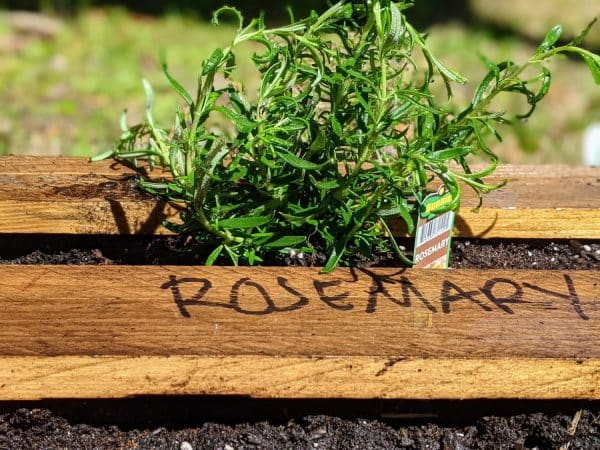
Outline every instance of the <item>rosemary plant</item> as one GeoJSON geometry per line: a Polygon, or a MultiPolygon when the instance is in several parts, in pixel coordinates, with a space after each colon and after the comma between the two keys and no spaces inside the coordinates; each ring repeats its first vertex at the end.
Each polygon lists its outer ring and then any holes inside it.
{"type": "Polygon", "coordinates": [[[238,10],[226,6],[214,14],[215,25],[224,14],[234,15],[240,25],[230,47],[218,49],[201,66],[196,95],[191,95],[163,66],[165,75],[183,101],[170,128],[158,126],[152,116],[153,92],[149,82],[143,82],[147,99],[145,121],[130,127],[122,116],[122,136],[113,150],[94,159],[111,158],[166,168],[171,176],[161,181],[140,180],[142,189],[186,206],[180,224],[166,223],[174,232],[192,235],[197,242],[215,247],[206,262],[210,265],[221,255],[228,255],[233,262],[260,263],[269,251],[325,252],[329,256],[323,271],[331,271],[352,252],[368,258],[374,251],[395,250],[400,258],[406,260],[390,233],[388,221],[399,217],[413,232],[415,210],[428,193],[427,184],[435,178],[451,192],[454,201],[448,208],[459,207],[462,184],[471,187],[480,196],[500,186],[484,184],[483,178],[493,172],[499,160],[487,144],[488,134],[500,139],[496,125],[507,121],[504,113],[492,110],[492,100],[503,92],[525,95],[530,108],[517,118],[528,118],[550,87],[551,75],[545,64],[550,57],[567,53],[579,54],[589,66],[596,82],[600,85],[600,57],[579,46],[592,24],[576,40],[559,46],[560,26],[553,27],[533,56],[526,63],[484,61],[489,71],[474,92],[472,102],[461,110],[448,102],[436,102],[429,85],[437,79],[443,80],[450,100],[452,83],[466,83],[464,77],[444,65],[427,47],[425,36],[413,28],[403,13],[410,3],[383,0],[341,1],[323,12],[281,27],[267,28],[261,17],[246,24],[238,10]],[[250,101],[241,84],[232,79],[238,45],[250,40],[265,48],[251,57],[263,77],[257,97],[250,101]],[[472,172],[467,158],[473,154],[483,155],[490,163],[484,171],[472,172]],[[207,126],[208,117],[219,114],[234,126],[215,129],[207,126]],[[227,80],[224,87],[217,87],[216,78],[227,80]],[[526,77],[532,67],[537,68],[535,75],[526,77]]]}

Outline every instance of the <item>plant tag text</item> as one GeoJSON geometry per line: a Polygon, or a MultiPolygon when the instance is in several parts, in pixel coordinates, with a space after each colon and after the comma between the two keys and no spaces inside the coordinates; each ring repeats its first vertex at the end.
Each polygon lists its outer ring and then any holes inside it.
{"type": "Polygon", "coordinates": [[[451,210],[438,214],[435,212],[452,203],[452,195],[442,186],[437,192],[429,195],[424,200],[419,211],[419,216],[416,233],[414,255],[415,268],[422,268],[443,269],[448,268],[453,226],[454,228],[455,211],[451,210]]]}

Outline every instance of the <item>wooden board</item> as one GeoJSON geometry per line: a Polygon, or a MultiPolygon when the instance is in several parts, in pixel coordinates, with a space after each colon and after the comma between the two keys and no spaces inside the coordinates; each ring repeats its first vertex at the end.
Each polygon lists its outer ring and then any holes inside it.
{"type": "Polygon", "coordinates": [[[458,398],[600,399],[600,275],[599,271],[411,270],[383,269],[374,270],[342,269],[323,276],[315,269],[291,268],[245,268],[81,266],[4,266],[0,268],[0,400],[78,397],[110,398],[137,395],[189,394],[234,395],[280,398],[404,398],[409,399],[458,398]]]}
{"type": "Polygon", "coordinates": [[[152,395],[228,395],[286,399],[303,398],[400,399],[432,400],[449,399],[531,399],[539,400],[574,399],[599,399],[598,386],[600,364],[598,360],[578,362],[570,360],[498,359],[441,360],[409,359],[396,362],[392,359],[372,357],[234,357],[176,357],[59,357],[27,357],[1,358],[0,363],[0,400],[35,400],[53,398],[117,398],[152,395]]]}
{"type": "MultiPolygon", "coordinates": [[[[112,162],[88,163],[84,158],[0,157],[0,233],[6,233],[153,234],[168,233],[160,224],[164,219],[177,217],[177,208],[139,193],[134,186],[131,170],[112,162]]],[[[598,238],[600,234],[600,168],[571,168],[564,166],[507,166],[499,168],[496,174],[488,179],[491,184],[509,178],[508,186],[485,197],[484,205],[477,214],[471,210],[478,202],[470,189],[465,188],[462,208],[456,222],[456,235],[467,237],[506,238],[548,238],[552,239],[585,238],[598,238]]],[[[401,228],[396,228],[397,233],[402,234],[401,228]]]]}

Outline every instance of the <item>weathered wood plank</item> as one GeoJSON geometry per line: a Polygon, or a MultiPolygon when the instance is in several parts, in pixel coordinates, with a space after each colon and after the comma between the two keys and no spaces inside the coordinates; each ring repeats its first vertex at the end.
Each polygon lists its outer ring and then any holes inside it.
{"type": "MultiPolygon", "coordinates": [[[[16,156],[0,156],[0,175],[87,175],[91,173],[99,175],[132,174],[133,170],[121,164],[108,160],[91,163],[86,158],[78,157],[16,156]]],[[[576,167],[565,165],[552,165],[548,166],[538,165],[499,165],[494,174],[494,178],[520,177],[518,178],[569,178],[573,176],[580,178],[597,178],[599,169],[590,167],[576,167]]],[[[475,164],[473,170],[479,170],[485,166],[475,164]]]]}
{"type": "Polygon", "coordinates": [[[80,396],[105,397],[145,394],[228,394],[279,397],[518,398],[600,398],[600,274],[596,271],[553,271],[461,270],[439,271],[379,269],[370,271],[341,269],[324,276],[315,269],[291,268],[246,268],[78,266],[0,266],[0,399],[37,398],[41,396],[80,396]]]}
{"type": "Polygon", "coordinates": [[[177,218],[178,213],[176,208],[160,200],[148,199],[137,201],[120,198],[108,198],[101,199],[62,201],[58,199],[44,201],[0,200],[0,233],[20,233],[27,234],[44,233],[67,234],[104,234],[108,235],[119,234],[124,235],[135,234],[150,235],[154,234],[158,235],[171,234],[161,225],[164,219],[177,218]]]}
{"type": "MultiPolygon", "coordinates": [[[[135,188],[135,171],[123,165],[110,161],[91,163],[84,158],[63,157],[59,158],[26,156],[20,157],[0,157],[0,233],[55,233],[78,234],[157,234],[170,233],[161,224],[166,218],[176,218],[178,210],[173,206],[144,194],[135,188]]],[[[160,170],[153,174],[160,177],[160,170]]]]}
{"type": "Polygon", "coordinates": [[[111,160],[107,160],[91,163],[87,158],[79,157],[57,157],[35,156],[0,156],[0,175],[8,175],[19,176],[23,175],[56,177],[61,176],[69,176],[88,175],[93,174],[103,176],[110,176],[129,175],[135,172],[132,169],[111,160]]]}
{"type": "Polygon", "coordinates": [[[35,400],[53,398],[119,398],[143,395],[231,395],[261,398],[281,398],[424,399],[531,399],[535,400],[578,399],[600,399],[599,386],[600,360],[514,359],[407,359],[401,360],[373,357],[282,357],[260,356],[225,357],[86,357],[68,356],[64,357],[0,357],[0,400],[35,400]]]}
{"type": "Polygon", "coordinates": [[[332,356],[339,355],[426,357],[600,357],[600,273],[596,271],[570,271],[451,270],[443,271],[385,269],[367,270],[339,269],[325,276],[312,268],[140,266],[0,266],[0,354],[45,356],[68,355],[232,355],[247,354],[332,356]]]}
{"type": "MultiPolygon", "coordinates": [[[[139,193],[131,182],[132,170],[111,162],[89,163],[81,158],[2,157],[0,164],[0,233],[41,233],[128,234],[132,233],[161,234],[168,232],[160,224],[164,219],[177,217],[177,209],[139,193]]],[[[463,237],[512,238],[596,238],[600,235],[600,168],[570,168],[563,166],[504,166],[488,182],[494,183],[508,177],[510,185],[486,196],[483,207],[477,214],[471,210],[478,202],[471,189],[464,188],[463,204],[457,222],[456,234],[463,237]]]]}

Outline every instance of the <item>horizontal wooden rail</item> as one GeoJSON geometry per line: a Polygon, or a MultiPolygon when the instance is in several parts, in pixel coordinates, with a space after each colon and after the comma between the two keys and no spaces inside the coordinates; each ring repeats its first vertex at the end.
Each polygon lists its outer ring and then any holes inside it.
{"type": "MultiPolygon", "coordinates": [[[[82,158],[12,157],[0,157],[0,233],[29,233],[132,234],[160,234],[168,232],[160,225],[163,220],[178,215],[175,207],[141,194],[135,189],[131,170],[112,162],[89,163],[82,158]]],[[[478,202],[470,189],[465,188],[463,204],[456,222],[456,234],[463,237],[512,238],[600,238],[600,168],[571,168],[564,166],[503,166],[489,179],[490,183],[509,179],[508,186],[486,196],[483,206],[477,214],[471,210],[478,202]]]]}
{"type": "Polygon", "coordinates": [[[0,266],[0,400],[85,397],[110,398],[138,395],[208,394],[280,398],[372,398],[441,399],[510,398],[545,399],[600,399],[600,278],[597,271],[396,270],[392,269],[362,270],[339,269],[326,276],[307,268],[245,268],[81,266],[0,266]]]}

